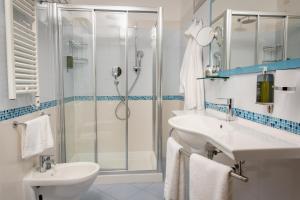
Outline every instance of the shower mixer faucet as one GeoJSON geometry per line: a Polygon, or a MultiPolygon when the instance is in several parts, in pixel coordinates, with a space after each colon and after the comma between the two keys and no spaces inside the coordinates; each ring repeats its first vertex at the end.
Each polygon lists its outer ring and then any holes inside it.
{"type": "Polygon", "coordinates": [[[121,67],[117,66],[115,67],[113,67],[112,70],[112,75],[116,81],[118,78],[119,77],[120,77],[122,73],[122,71],[121,67]]]}

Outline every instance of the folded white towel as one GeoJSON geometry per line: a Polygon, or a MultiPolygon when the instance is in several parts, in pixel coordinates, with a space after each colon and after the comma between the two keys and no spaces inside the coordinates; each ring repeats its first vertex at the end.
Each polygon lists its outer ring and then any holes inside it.
{"type": "Polygon", "coordinates": [[[180,186],[180,174],[181,168],[180,149],[183,147],[177,143],[174,139],[170,137],[167,142],[167,147],[166,168],[166,176],[164,190],[164,194],[165,200],[177,200],[182,199],[182,192],[179,191],[183,189],[184,188],[180,186]]]}
{"type": "Polygon", "coordinates": [[[50,125],[50,120],[48,115],[44,115],[34,119],[26,122],[26,127],[23,127],[22,134],[22,158],[25,159],[41,153],[45,150],[54,147],[54,143],[53,136],[50,125]]]}
{"type": "Polygon", "coordinates": [[[230,174],[231,168],[222,164],[216,162],[208,159],[202,156],[196,154],[192,154],[190,158],[190,186],[189,184],[190,190],[189,194],[190,196],[189,200],[231,200],[230,181],[230,174]]]}

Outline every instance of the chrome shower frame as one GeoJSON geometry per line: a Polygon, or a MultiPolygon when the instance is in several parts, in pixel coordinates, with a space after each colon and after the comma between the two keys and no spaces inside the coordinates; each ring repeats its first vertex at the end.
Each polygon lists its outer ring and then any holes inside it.
{"type": "MultiPolygon", "coordinates": [[[[288,37],[288,28],[289,18],[294,17],[300,17],[296,15],[290,15],[285,12],[272,12],[250,11],[240,11],[228,9],[220,15],[214,19],[211,19],[211,26],[223,18],[224,30],[224,52],[224,59],[221,66],[226,67],[222,70],[228,70],[231,68],[230,64],[231,52],[231,48],[232,26],[232,17],[234,16],[247,17],[257,17],[256,37],[255,60],[256,64],[259,64],[259,39],[260,25],[260,21],[261,17],[269,17],[280,18],[284,19],[284,32],[283,55],[283,60],[287,59],[288,37]]],[[[210,51],[210,62],[211,66],[213,64],[213,60],[212,49],[210,51]]],[[[211,18],[212,16],[212,5],[213,1],[211,1],[211,18]]]]}
{"type": "MultiPolygon", "coordinates": [[[[95,120],[97,121],[97,105],[96,94],[97,88],[96,81],[96,62],[95,58],[96,46],[95,44],[96,40],[96,32],[95,13],[98,11],[115,12],[126,13],[128,19],[128,13],[150,13],[157,14],[156,33],[156,49],[153,50],[154,55],[153,70],[154,75],[153,80],[153,96],[154,94],[152,111],[154,115],[152,121],[154,133],[153,132],[154,150],[156,157],[157,165],[156,170],[151,170],[129,171],[128,166],[128,117],[126,120],[126,148],[126,168],[108,171],[102,171],[101,174],[124,174],[157,173],[162,173],[162,62],[163,64],[162,55],[163,22],[163,7],[155,8],[137,7],[115,6],[105,6],[83,5],[57,4],[53,4],[55,12],[54,16],[57,27],[56,34],[57,32],[56,44],[58,51],[57,57],[60,68],[59,85],[60,83],[59,92],[59,104],[61,123],[60,134],[61,132],[60,143],[60,148],[61,162],[66,162],[66,146],[64,112],[64,89],[62,85],[64,82],[62,62],[60,57],[62,50],[62,44],[59,42],[62,37],[61,32],[59,28],[62,24],[62,20],[61,11],[87,11],[92,12],[93,34],[93,68],[95,76],[94,93],[95,115],[95,120]]],[[[128,46],[127,42],[128,38],[128,33],[126,33],[125,40],[125,60],[126,92],[125,96],[126,102],[126,114],[128,111],[128,57],[128,46]]],[[[94,152],[95,156],[95,162],[98,162],[98,142],[97,123],[95,124],[95,131],[96,135],[94,152]]],[[[126,28],[128,29],[128,24],[126,24],[126,28]]]]}

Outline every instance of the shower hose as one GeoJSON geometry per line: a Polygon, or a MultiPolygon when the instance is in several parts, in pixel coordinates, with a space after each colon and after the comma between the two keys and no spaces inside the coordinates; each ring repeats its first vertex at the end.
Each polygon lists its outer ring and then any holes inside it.
{"type": "MultiPolygon", "coordinates": [[[[119,114],[119,110],[121,106],[122,105],[127,106],[126,104],[125,97],[121,95],[119,88],[119,81],[115,80],[114,85],[115,83],[116,90],[118,94],[119,99],[120,97],[120,101],[117,105],[115,109],[115,115],[118,120],[126,120],[126,118],[129,118],[131,113],[129,106],[127,108],[127,116],[123,117],[122,118],[119,114]]],[[[136,77],[130,88],[128,92],[128,96],[131,93],[135,86],[138,80],[140,75],[140,71],[138,70],[136,73],[136,77]]]]}

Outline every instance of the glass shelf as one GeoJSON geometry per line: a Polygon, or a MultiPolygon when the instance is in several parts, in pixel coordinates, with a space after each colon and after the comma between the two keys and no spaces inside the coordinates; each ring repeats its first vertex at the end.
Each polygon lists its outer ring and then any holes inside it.
{"type": "Polygon", "coordinates": [[[70,46],[73,48],[86,48],[88,45],[89,44],[78,41],[70,40],[72,41],[69,41],[70,46]]]}
{"type": "Polygon", "coordinates": [[[205,77],[198,77],[197,80],[204,80],[208,79],[212,80],[217,79],[221,79],[226,80],[230,78],[231,77],[223,76],[209,76],[205,77]]]}

